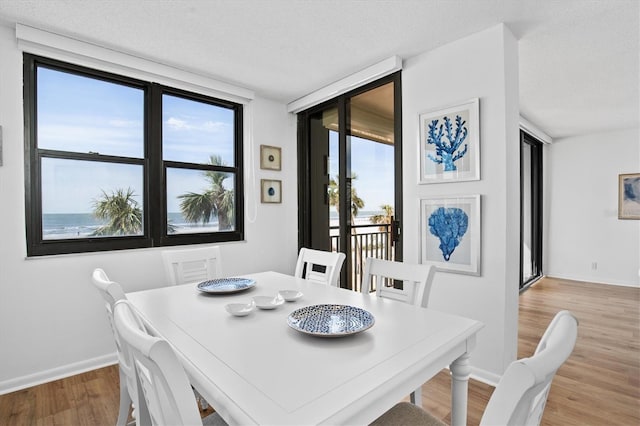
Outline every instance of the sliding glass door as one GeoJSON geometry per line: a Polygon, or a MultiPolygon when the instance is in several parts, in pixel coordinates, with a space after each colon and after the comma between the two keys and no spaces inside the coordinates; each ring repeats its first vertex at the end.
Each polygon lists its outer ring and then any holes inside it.
{"type": "Polygon", "coordinates": [[[542,153],[542,143],[526,132],[521,131],[521,263],[521,271],[520,288],[523,289],[542,276],[542,153]]]}
{"type": "Polygon", "coordinates": [[[300,245],[325,250],[341,251],[347,255],[340,282],[343,287],[359,290],[360,283],[366,257],[400,260],[402,255],[400,242],[401,192],[401,159],[400,142],[400,74],[396,74],[344,95],[299,114],[300,214],[300,245]]]}

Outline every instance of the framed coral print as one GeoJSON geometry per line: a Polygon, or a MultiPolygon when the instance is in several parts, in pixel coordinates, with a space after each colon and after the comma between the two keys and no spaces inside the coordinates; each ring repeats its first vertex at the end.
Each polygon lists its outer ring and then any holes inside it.
{"type": "Polygon", "coordinates": [[[423,199],[420,202],[420,225],[421,263],[435,265],[439,271],[451,272],[474,275],[480,275],[480,254],[481,212],[480,195],[423,199]]]}
{"type": "Polygon", "coordinates": [[[282,200],[281,195],[282,189],[281,180],[273,180],[261,179],[261,203],[281,203],[282,200]]]}
{"type": "Polygon", "coordinates": [[[260,168],[268,170],[274,170],[281,171],[281,148],[272,146],[262,145],[260,147],[260,168]]]}
{"type": "Polygon", "coordinates": [[[433,111],[425,112],[419,115],[419,126],[420,143],[419,164],[420,170],[419,183],[424,184],[463,181],[480,180],[479,98],[475,98],[465,103],[433,111]]]}
{"type": "Polygon", "coordinates": [[[619,188],[618,192],[619,196],[618,207],[618,219],[633,219],[640,220],[640,173],[633,173],[631,174],[623,174],[619,175],[619,188]]]}

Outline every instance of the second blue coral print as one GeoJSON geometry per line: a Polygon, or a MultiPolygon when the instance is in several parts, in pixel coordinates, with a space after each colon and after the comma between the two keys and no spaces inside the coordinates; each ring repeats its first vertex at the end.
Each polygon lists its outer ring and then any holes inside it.
{"type": "Polygon", "coordinates": [[[421,262],[434,265],[441,271],[480,275],[480,248],[481,198],[480,194],[422,199],[420,208],[421,220],[420,232],[421,262]]]}
{"type": "Polygon", "coordinates": [[[466,234],[468,226],[468,216],[461,208],[447,208],[441,207],[432,212],[428,220],[429,229],[432,235],[436,236],[440,240],[439,248],[445,261],[449,261],[452,253],[460,243],[462,237],[466,234]]]}

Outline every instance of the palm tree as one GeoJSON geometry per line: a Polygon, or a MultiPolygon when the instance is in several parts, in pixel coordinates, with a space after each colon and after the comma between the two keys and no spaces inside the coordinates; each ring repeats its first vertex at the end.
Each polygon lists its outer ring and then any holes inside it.
{"type": "MultiPolygon", "coordinates": [[[[339,185],[338,187],[339,175],[334,178],[330,179],[328,191],[329,205],[334,206],[339,215],[339,208],[340,204],[339,199],[339,185]]],[[[351,196],[351,223],[354,224],[355,218],[358,214],[360,209],[365,206],[365,201],[358,196],[355,186],[352,183],[350,192],[351,196]]],[[[353,257],[356,268],[358,268],[362,263],[361,254],[358,245],[358,237],[352,239],[354,245],[353,249],[355,252],[353,257]]],[[[351,235],[357,235],[357,230],[352,227],[351,230],[351,235]]],[[[350,181],[357,180],[357,175],[353,173],[350,181]]]]}
{"type": "MultiPolygon", "coordinates": [[[[177,197],[182,200],[180,204],[181,213],[186,220],[193,223],[201,222],[204,224],[208,222],[212,215],[217,215],[218,219],[219,230],[225,230],[232,229],[234,222],[234,195],[233,190],[226,189],[223,184],[225,179],[229,178],[229,174],[223,172],[207,170],[204,173],[210,187],[203,193],[198,193],[190,192],[177,197]]],[[[209,161],[209,165],[220,166],[225,166],[221,156],[211,155],[209,161]]]]}
{"type": "MultiPolygon", "coordinates": [[[[330,179],[328,190],[329,205],[334,207],[339,214],[339,192],[338,185],[339,177],[337,176],[334,178],[330,179]]],[[[358,196],[357,191],[354,185],[351,185],[351,209],[352,223],[354,218],[358,215],[360,209],[365,206],[365,202],[358,196]]],[[[354,172],[351,179],[352,181],[357,179],[357,176],[354,172]]]]}
{"type": "Polygon", "coordinates": [[[102,236],[112,236],[133,235],[140,234],[142,230],[142,210],[139,206],[138,202],[134,199],[135,195],[133,189],[127,187],[127,190],[122,189],[118,189],[108,194],[103,190],[101,198],[94,201],[93,205],[94,209],[93,215],[99,219],[109,221],[106,225],[101,226],[91,235],[102,236]]]}
{"type": "MultiPolygon", "coordinates": [[[[385,214],[377,214],[370,217],[371,223],[376,224],[390,224],[393,217],[394,212],[392,206],[388,204],[386,204],[379,206],[384,213],[385,214]]],[[[381,226],[378,230],[382,231],[386,230],[387,226],[381,226]]]]}
{"type": "Polygon", "coordinates": [[[392,245],[392,230],[389,225],[392,221],[394,213],[394,210],[392,206],[388,204],[380,205],[381,210],[385,213],[381,214],[377,214],[370,217],[371,223],[378,224],[385,224],[379,227],[379,231],[383,232],[385,233],[386,243],[385,245],[387,254],[387,259],[392,259],[392,251],[391,253],[392,245]]]}

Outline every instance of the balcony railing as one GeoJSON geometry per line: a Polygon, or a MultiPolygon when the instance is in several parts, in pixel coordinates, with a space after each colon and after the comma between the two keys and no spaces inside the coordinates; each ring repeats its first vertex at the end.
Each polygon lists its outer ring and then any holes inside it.
{"type": "MultiPolygon", "coordinates": [[[[368,256],[388,260],[394,260],[394,248],[392,241],[391,224],[367,224],[365,225],[352,225],[351,244],[351,288],[359,292],[361,289],[362,276],[364,271],[364,262],[368,256]]],[[[332,251],[342,251],[340,245],[340,239],[338,234],[339,230],[339,226],[332,226],[330,229],[332,251]]]]}

